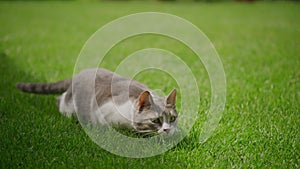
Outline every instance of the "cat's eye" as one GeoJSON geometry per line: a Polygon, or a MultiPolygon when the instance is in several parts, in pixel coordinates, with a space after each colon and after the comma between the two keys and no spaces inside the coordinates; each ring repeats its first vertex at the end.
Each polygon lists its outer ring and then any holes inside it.
{"type": "Polygon", "coordinates": [[[154,122],[152,123],[160,123],[160,118],[157,118],[150,121],[154,122]]]}
{"type": "Polygon", "coordinates": [[[170,122],[174,122],[176,119],[176,117],[175,116],[171,116],[170,118],[170,122]]]}

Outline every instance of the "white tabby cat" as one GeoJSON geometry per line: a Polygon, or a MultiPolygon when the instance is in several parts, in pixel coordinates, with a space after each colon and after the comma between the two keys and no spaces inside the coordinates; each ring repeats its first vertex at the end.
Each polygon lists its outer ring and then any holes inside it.
{"type": "Polygon", "coordinates": [[[135,130],[137,132],[142,133],[173,134],[177,126],[177,118],[178,114],[176,110],[176,92],[175,88],[167,97],[160,97],[146,86],[136,81],[121,76],[108,70],[102,68],[86,69],[72,78],[54,83],[18,83],[16,87],[25,92],[43,94],[63,94],[57,99],[57,104],[59,111],[69,117],[76,111],[81,122],[104,125],[115,125],[126,128],[135,130]]]}

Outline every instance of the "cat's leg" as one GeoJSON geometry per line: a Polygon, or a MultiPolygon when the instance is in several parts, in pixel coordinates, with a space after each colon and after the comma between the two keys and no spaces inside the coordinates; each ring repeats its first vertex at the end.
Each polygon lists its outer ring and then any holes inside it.
{"type": "Polygon", "coordinates": [[[60,112],[64,115],[68,117],[71,117],[73,112],[75,111],[71,92],[67,91],[68,92],[64,92],[61,96],[57,98],[57,105],[59,109],[60,112]]]}

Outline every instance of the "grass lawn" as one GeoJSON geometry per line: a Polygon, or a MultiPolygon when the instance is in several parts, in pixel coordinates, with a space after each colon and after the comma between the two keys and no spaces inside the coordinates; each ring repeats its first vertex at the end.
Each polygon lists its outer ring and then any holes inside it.
{"type": "MultiPolygon", "coordinates": [[[[205,4],[199,3],[117,2],[96,3],[68,2],[0,2],[0,66],[1,70],[0,93],[0,168],[56,168],[60,167],[77,168],[202,168],[300,168],[300,50],[300,4],[290,2],[262,3],[219,3],[205,4]],[[227,81],[227,102],[223,117],[213,136],[202,145],[197,141],[205,119],[205,114],[210,102],[210,85],[207,73],[202,65],[191,51],[179,42],[169,38],[150,35],[133,37],[115,46],[107,56],[101,66],[113,70],[123,58],[136,50],[151,47],[166,49],[182,57],[197,76],[201,98],[199,117],[191,132],[175,147],[163,154],[149,158],[135,159],[120,157],[101,149],[88,137],[75,119],[67,119],[59,113],[55,105],[55,96],[46,96],[25,94],[15,90],[15,83],[19,81],[47,82],[60,80],[71,76],[76,59],[86,40],[99,28],[112,20],[125,15],[145,11],[155,11],[171,13],[184,18],[195,24],[209,37],[216,48],[224,65],[227,81]]],[[[162,76],[149,72],[136,78],[153,88],[169,91],[174,87],[167,76],[162,76]]]]}

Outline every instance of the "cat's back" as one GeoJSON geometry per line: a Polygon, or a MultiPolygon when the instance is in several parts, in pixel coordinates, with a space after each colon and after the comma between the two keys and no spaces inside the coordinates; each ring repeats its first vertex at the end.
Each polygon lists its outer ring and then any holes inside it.
{"type": "Polygon", "coordinates": [[[134,80],[124,77],[108,70],[103,68],[94,68],[88,69],[82,71],[74,77],[75,87],[77,86],[80,90],[81,93],[85,93],[96,92],[97,102],[101,104],[111,99],[112,95],[116,97],[115,99],[120,100],[120,102],[125,102],[124,98],[128,98],[128,96],[131,98],[136,98],[144,91],[149,89],[147,86],[134,80]]]}
{"type": "Polygon", "coordinates": [[[132,83],[141,87],[146,87],[146,86],[136,81],[122,76],[109,70],[102,68],[92,68],[90,69],[86,69],[77,74],[74,78],[77,82],[82,82],[82,83],[86,82],[90,82],[88,83],[95,81],[96,85],[100,85],[98,84],[105,85],[112,85],[112,83],[115,85],[120,83],[121,84],[128,83],[132,83]]]}
{"type": "Polygon", "coordinates": [[[106,69],[102,68],[90,68],[92,69],[87,69],[83,70],[73,77],[73,81],[74,80],[77,82],[82,82],[80,83],[88,82],[92,82],[93,80],[100,81],[105,83],[107,82],[111,82],[113,78],[117,80],[121,80],[125,81],[127,80],[126,78],[119,75],[106,69]]]}

